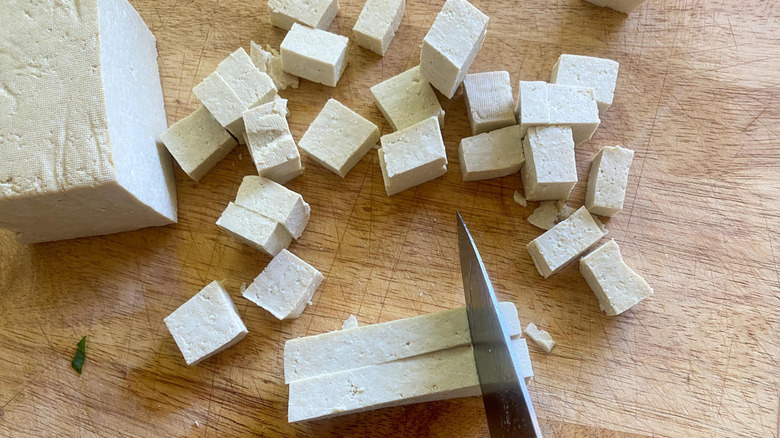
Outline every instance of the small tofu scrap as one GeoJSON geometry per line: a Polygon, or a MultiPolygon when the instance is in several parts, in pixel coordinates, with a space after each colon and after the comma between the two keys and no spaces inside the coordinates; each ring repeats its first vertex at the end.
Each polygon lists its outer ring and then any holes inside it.
{"type": "Polygon", "coordinates": [[[447,0],[424,39],[421,50],[420,61],[421,71],[423,75],[432,85],[448,98],[452,98],[468,71],[484,41],[486,35],[489,18],[466,0],[447,0]]]}
{"type": "Polygon", "coordinates": [[[542,201],[539,207],[537,207],[527,219],[529,223],[541,229],[548,230],[555,226],[561,210],[559,201],[542,201]]]}
{"type": "Polygon", "coordinates": [[[580,259],[580,271],[591,289],[597,297],[602,311],[611,316],[617,315],[622,313],[653,294],[653,290],[643,278],[633,270],[624,262],[618,246],[614,239],[606,243],[589,254],[580,259]]]}
{"type": "Polygon", "coordinates": [[[271,256],[275,256],[283,249],[287,248],[292,241],[292,237],[279,222],[261,214],[231,202],[216,223],[221,228],[237,241],[253,247],[271,256]]]}
{"type": "Polygon", "coordinates": [[[524,207],[528,206],[527,205],[527,201],[521,192],[516,190],[513,195],[513,198],[514,202],[524,207]]]}
{"type": "Polygon", "coordinates": [[[286,30],[290,30],[294,23],[300,23],[313,28],[324,29],[328,28],[339,12],[339,4],[338,0],[268,0],[267,6],[269,14],[269,20],[271,24],[286,30]]]}
{"type": "Polygon", "coordinates": [[[282,184],[299,175],[302,171],[300,154],[293,138],[286,120],[283,116],[276,114],[257,117],[253,117],[254,113],[248,112],[249,117],[245,118],[249,151],[258,170],[258,174],[282,184]]]}
{"type": "Polygon", "coordinates": [[[547,331],[539,329],[534,323],[529,323],[525,329],[524,328],[524,333],[538,346],[543,349],[546,353],[550,353],[550,352],[555,345],[555,343],[551,336],[547,331]]]}
{"type": "Polygon", "coordinates": [[[420,67],[416,66],[400,74],[371,87],[371,91],[375,103],[394,130],[401,130],[418,123],[432,116],[437,117],[440,125],[443,121],[445,112],[443,111],[432,87],[420,72],[420,67]]]}
{"type": "Polygon", "coordinates": [[[281,58],[278,51],[272,48],[268,45],[265,46],[265,50],[258,44],[252,41],[250,48],[250,57],[257,68],[261,71],[269,75],[279,91],[289,88],[297,89],[299,85],[299,78],[283,71],[282,67],[281,58]]]}
{"type": "Polygon", "coordinates": [[[318,29],[314,29],[295,23],[282,42],[280,48],[283,71],[293,75],[332,87],[336,86],[347,65],[346,55],[349,38],[318,29]]]}
{"type": "Polygon", "coordinates": [[[596,130],[600,124],[599,112],[593,88],[553,84],[548,84],[547,89],[550,114],[550,125],[566,125],[571,126],[574,143],[579,144],[591,139],[596,130]]]}
{"type": "Polygon", "coordinates": [[[280,320],[298,318],[324,279],[323,275],[316,269],[288,251],[284,249],[278,253],[261,273],[257,276],[252,284],[244,291],[243,296],[268,311],[280,320]]]}
{"type": "Polygon", "coordinates": [[[223,128],[227,129],[235,138],[242,139],[244,134],[244,125],[242,115],[247,108],[223,78],[216,71],[208,76],[199,84],[192,89],[196,96],[223,128]]]}
{"type": "Polygon", "coordinates": [[[239,188],[235,203],[247,209],[254,211],[270,218],[280,223],[291,236],[296,239],[300,238],[310,218],[310,205],[306,203],[301,195],[271,180],[258,176],[245,176],[239,188]]]}
{"type": "Polygon", "coordinates": [[[643,4],[647,0],[584,0],[598,6],[605,7],[628,14],[643,4]]]}
{"type": "Polygon", "coordinates": [[[603,237],[603,233],[585,207],[583,206],[567,219],[559,223],[549,230],[529,243],[527,249],[540,275],[547,278],[561,270],[565,266],[586,251],[603,237]]]}
{"type": "Polygon", "coordinates": [[[578,180],[572,131],[568,126],[561,126],[551,125],[531,127],[523,141],[525,161],[521,171],[525,195],[528,201],[555,200],[566,200],[578,180]]]}
{"type": "Polygon", "coordinates": [[[197,110],[188,116],[172,125],[168,130],[161,134],[160,138],[185,173],[197,182],[212,168],[237,146],[237,142],[219,123],[204,106],[200,106],[197,110]]]}
{"type": "Polygon", "coordinates": [[[635,151],[617,146],[605,146],[598,152],[591,165],[588,182],[585,205],[592,214],[609,217],[613,216],[622,210],[625,196],[629,172],[635,151]]]}
{"type": "Polygon", "coordinates": [[[463,80],[464,87],[466,107],[469,118],[472,134],[475,135],[516,124],[514,109],[515,105],[510,80],[510,74],[506,71],[495,71],[481,73],[467,74],[463,80]]]}
{"type": "Polygon", "coordinates": [[[459,155],[463,181],[474,181],[507,176],[519,171],[525,160],[519,125],[514,125],[462,139],[459,148],[459,155]]]}
{"type": "Polygon", "coordinates": [[[274,99],[278,91],[271,78],[268,74],[262,72],[255,66],[250,57],[243,48],[242,47],[230,54],[226,59],[219,63],[216,71],[225,81],[235,93],[244,106],[248,109],[261,104],[269,102],[274,99]]]}
{"type": "Polygon", "coordinates": [[[234,304],[228,293],[219,282],[213,281],[163,320],[174,339],[188,365],[194,365],[215,354],[228,348],[244,338],[248,331],[240,317],[234,304]]]}
{"type": "Polygon", "coordinates": [[[385,54],[401,22],[405,8],[405,0],[367,0],[363,8],[353,29],[355,36],[355,41],[361,46],[381,56],[385,54]]]}
{"type": "Polygon", "coordinates": [[[618,75],[619,63],[608,59],[576,55],[562,54],[553,68],[550,83],[593,88],[595,98],[600,113],[605,111],[612,105],[618,75]]]}
{"type": "Polygon", "coordinates": [[[417,124],[400,131],[394,132],[381,137],[382,146],[378,151],[379,159],[385,186],[388,197],[415,186],[439,177],[446,173],[447,157],[437,117],[431,117],[417,124]]]}
{"type": "Polygon", "coordinates": [[[344,179],[348,173],[379,140],[379,130],[377,126],[334,99],[329,99],[302,137],[298,145],[305,153],[318,163],[344,179]]]}
{"type": "Polygon", "coordinates": [[[355,315],[350,314],[350,316],[344,321],[342,325],[341,330],[348,330],[352,329],[360,327],[359,326],[359,324],[355,316],[355,315]]]}

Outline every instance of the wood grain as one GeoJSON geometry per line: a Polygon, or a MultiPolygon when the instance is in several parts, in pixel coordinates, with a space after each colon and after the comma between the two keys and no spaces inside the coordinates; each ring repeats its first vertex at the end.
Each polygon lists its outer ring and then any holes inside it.
{"type": "MultiPolygon", "coordinates": [[[[609,234],[621,244],[625,259],[653,285],[656,295],[620,317],[605,317],[575,266],[545,281],[536,272],[524,246],[541,232],[525,222],[532,209],[513,204],[512,194],[520,185],[519,175],[484,182],[462,183],[457,156],[458,141],[469,133],[462,95],[441,102],[445,110],[444,135],[450,163],[447,176],[389,199],[385,194],[375,152],[364,158],[344,180],[308,160],[306,174],[289,184],[313,205],[310,226],[290,249],[322,271],[328,278],[300,319],[282,323],[239,296],[239,286],[257,276],[269,259],[221,233],[213,223],[234,195],[242,176],[255,173],[245,147],[238,148],[197,184],[177,168],[180,220],[176,226],[34,246],[19,246],[4,232],[0,237],[0,436],[361,436],[485,436],[487,432],[480,398],[416,405],[293,425],[286,422],[287,389],[282,377],[282,345],[288,338],[334,330],[352,312],[364,325],[464,305],[456,252],[455,209],[459,209],[472,230],[500,296],[518,303],[522,322],[534,322],[551,332],[559,344],[550,355],[531,350],[536,377],[529,388],[548,437],[713,436],[777,437],[780,405],[780,272],[780,10],[773,0],[652,0],[629,17],[576,0],[474,0],[474,4],[490,16],[488,37],[471,71],[508,70],[513,80],[546,80],[559,53],[604,56],[621,62],[616,96],[593,140],[576,148],[580,181],[569,202],[574,206],[582,204],[589,162],[601,146],[619,144],[636,150],[624,211],[608,222],[609,234]],[[161,319],[213,279],[225,279],[250,333],[240,344],[198,366],[187,367],[161,319]],[[78,340],[88,334],[87,358],[81,378],[68,367],[78,340]]],[[[198,107],[191,90],[227,54],[253,40],[278,46],[285,33],[269,26],[263,0],[131,0],[158,38],[162,79],[170,124],[198,107]]],[[[302,81],[300,89],[281,93],[290,100],[292,131],[298,140],[328,98],[334,97],[389,131],[371,98],[368,87],[417,64],[420,42],[444,0],[410,1],[397,36],[383,59],[353,44],[347,71],[336,89],[302,81]]],[[[342,10],[330,30],[349,37],[363,1],[342,0],[342,10]]]]}

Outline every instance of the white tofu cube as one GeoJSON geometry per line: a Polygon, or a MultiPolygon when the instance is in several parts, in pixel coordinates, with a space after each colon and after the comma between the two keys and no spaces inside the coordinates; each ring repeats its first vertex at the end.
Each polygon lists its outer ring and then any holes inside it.
{"type": "Polygon", "coordinates": [[[301,314],[324,279],[323,275],[316,269],[286,250],[282,250],[256,278],[252,284],[244,291],[243,296],[274,315],[279,320],[298,318],[301,314]]]}
{"type": "Polygon", "coordinates": [[[446,153],[437,118],[431,117],[417,124],[400,131],[393,132],[380,138],[382,146],[378,151],[386,192],[390,196],[436,178],[445,174],[447,161],[446,153]]]}
{"type": "Polygon", "coordinates": [[[486,34],[489,17],[465,0],[447,0],[424,39],[421,50],[420,61],[421,70],[424,77],[448,99],[452,97],[468,71],[484,41],[486,34]]]}
{"type": "Polygon", "coordinates": [[[285,118],[277,114],[268,115],[255,118],[253,113],[247,111],[246,126],[247,137],[250,153],[258,171],[258,174],[282,184],[299,175],[302,171],[300,155],[285,118]]]}
{"type": "Polygon", "coordinates": [[[247,109],[252,108],[258,105],[272,101],[277,94],[278,91],[271,78],[268,74],[262,72],[255,66],[250,57],[243,48],[240,48],[229,55],[226,59],[219,63],[216,71],[224,80],[247,109]]]}
{"type": "Polygon", "coordinates": [[[584,56],[562,54],[553,68],[550,83],[593,88],[599,112],[604,112],[612,104],[618,75],[619,63],[608,59],[584,56]]]}
{"type": "Polygon", "coordinates": [[[572,130],[567,126],[552,126],[545,126],[531,127],[523,141],[525,161],[521,172],[526,200],[530,201],[553,200],[566,200],[578,179],[575,159],[574,144],[572,137],[572,130]]]}
{"type": "Polygon", "coordinates": [[[588,182],[585,205],[592,214],[610,217],[622,210],[627,186],[629,172],[635,151],[617,146],[606,146],[601,149],[592,162],[588,182]]]}
{"type": "Polygon", "coordinates": [[[269,15],[269,20],[271,24],[286,30],[290,30],[294,23],[300,23],[313,28],[324,29],[328,28],[339,12],[339,4],[338,0],[268,0],[267,4],[269,15]]]}
{"type": "Polygon", "coordinates": [[[546,125],[550,125],[550,115],[549,102],[547,90],[547,83],[540,81],[520,81],[519,85],[518,98],[515,113],[517,120],[521,127],[521,134],[524,138],[529,127],[546,125]]]}
{"type": "Polygon", "coordinates": [[[234,304],[228,293],[219,282],[213,281],[164,319],[166,325],[188,365],[194,365],[213,355],[226,349],[243,339],[248,331],[240,317],[234,304]]]}
{"type": "Polygon", "coordinates": [[[405,0],[366,0],[363,8],[353,29],[355,36],[355,41],[361,46],[381,56],[385,54],[401,22],[405,8],[405,0]]]}
{"type": "Polygon", "coordinates": [[[258,44],[252,41],[250,47],[250,56],[252,61],[259,70],[269,75],[279,91],[289,88],[297,89],[299,85],[299,78],[283,71],[282,67],[281,58],[279,52],[267,45],[265,50],[258,44]]]}
{"type": "Polygon", "coordinates": [[[292,237],[296,239],[300,238],[309,220],[310,214],[310,205],[306,203],[301,195],[271,180],[258,176],[245,176],[239,188],[235,203],[245,208],[259,213],[279,222],[292,237]]]}
{"type": "Polygon", "coordinates": [[[193,88],[193,91],[196,96],[223,128],[227,129],[233,136],[240,140],[244,139],[244,123],[242,115],[247,108],[223,78],[219,74],[218,72],[214,72],[205,78],[203,81],[193,88]]]}
{"type": "Polygon", "coordinates": [[[572,215],[529,243],[527,249],[539,273],[546,278],[556,273],[596,243],[604,236],[601,230],[585,207],[581,207],[572,215]]]}
{"type": "Polygon", "coordinates": [[[519,171],[525,160],[519,125],[514,125],[462,139],[459,148],[459,155],[463,181],[474,181],[507,176],[519,171]]]}
{"type": "Polygon", "coordinates": [[[347,65],[346,55],[349,39],[343,36],[316,29],[309,28],[296,23],[285,37],[280,47],[283,71],[293,75],[332,87],[336,86],[347,65]]]}
{"type": "Polygon", "coordinates": [[[379,130],[377,126],[334,99],[329,99],[315,119],[311,124],[299,142],[299,147],[316,162],[343,178],[379,140],[379,130]]]}
{"type": "Polygon", "coordinates": [[[547,331],[540,329],[533,323],[529,323],[524,330],[524,332],[533,342],[547,353],[549,353],[555,345],[555,343],[551,335],[547,331]]]}
{"type": "Polygon", "coordinates": [[[516,124],[514,109],[515,105],[511,86],[509,73],[505,71],[494,71],[466,75],[463,82],[464,87],[466,107],[471,127],[472,134],[475,135],[516,124]]]}
{"type": "Polygon", "coordinates": [[[416,66],[400,74],[371,87],[371,92],[374,98],[375,103],[394,130],[401,130],[418,123],[432,116],[437,116],[440,126],[443,122],[445,112],[442,109],[433,89],[426,79],[421,74],[420,67],[416,66]]]}
{"type": "Polygon", "coordinates": [[[580,259],[580,271],[599,301],[600,307],[607,315],[614,316],[622,313],[653,294],[653,290],[643,278],[629,267],[623,260],[618,245],[613,239],[606,243],[589,254],[580,259]]]}
{"type": "Polygon", "coordinates": [[[628,14],[643,4],[647,0],[584,0],[598,6],[605,7],[628,14]]]}
{"type": "Polygon", "coordinates": [[[279,222],[264,215],[231,202],[216,223],[221,228],[237,241],[253,247],[271,256],[275,256],[283,249],[287,248],[292,241],[292,237],[279,222]]]}
{"type": "Polygon", "coordinates": [[[598,107],[596,102],[593,88],[551,84],[547,85],[548,102],[550,113],[550,125],[566,125],[571,126],[574,142],[577,145],[589,140],[594,134],[600,123],[598,107]]]}

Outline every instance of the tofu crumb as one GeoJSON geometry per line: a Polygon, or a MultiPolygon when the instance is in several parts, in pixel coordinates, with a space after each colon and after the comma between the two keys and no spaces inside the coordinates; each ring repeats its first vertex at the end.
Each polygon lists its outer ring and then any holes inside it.
{"type": "Polygon", "coordinates": [[[562,205],[559,208],[559,213],[557,219],[558,222],[562,221],[566,219],[571,216],[575,211],[576,213],[576,209],[567,205],[562,203],[562,201],[561,200],[562,205]]]}
{"type": "Polygon", "coordinates": [[[524,328],[524,333],[538,346],[547,353],[549,353],[555,345],[555,343],[551,336],[547,331],[539,329],[534,323],[529,323],[525,329],[524,328]]]}
{"type": "Polygon", "coordinates": [[[541,229],[548,230],[555,226],[562,208],[561,207],[560,201],[542,201],[539,205],[528,218],[529,223],[541,229]]]}
{"type": "Polygon", "coordinates": [[[243,294],[247,287],[247,283],[243,281],[240,287],[240,292],[243,294]]]}
{"type": "Polygon", "coordinates": [[[344,321],[342,325],[341,330],[345,330],[354,329],[359,327],[359,324],[355,316],[355,315],[350,314],[350,316],[346,319],[344,321]]]}
{"type": "Polygon", "coordinates": [[[600,229],[605,236],[608,234],[608,231],[605,224],[601,221],[599,217],[592,215],[593,219],[596,224],[600,229]]]}
{"type": "Polygon", "coordinates": [[[520,191],[516,190],[513,195],[513,198],[514,202],[524,207],[527,207],[527,201],[520,191]]]}
{"type": "Polygon", "coordinates": [[[200,427],[200,425],[198,421],[196,419],[195,422],[196,427],[200,427]]]}

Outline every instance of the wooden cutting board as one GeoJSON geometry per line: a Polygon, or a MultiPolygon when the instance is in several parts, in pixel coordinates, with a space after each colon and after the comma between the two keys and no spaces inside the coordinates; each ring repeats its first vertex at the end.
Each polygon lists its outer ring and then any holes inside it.
{"type": "MultiPolygon", "coordinates": [[[[447,176],[391,198],[386,197],[375,151],[368,154],[344,180],[307,159],[305,175],[288,184],[313,206],[306,234],[289,248],[323,272],[327,279],[301,318],[281,323],[240,296],[239,287],[259,273],[270,259],[232,240],[214,225],[244,176],[256,173],[244,147],[239,147],[197,184],[177,168],[180,220],[175,226],[33,246],[19,246],[3,231],[0,238],[0,436],[231,436],[480,437],[488,434],[480,398],[408,406],[295,425],[286,423],[287,393],[282,374],[282,346],[287,339],[336,329],[352,313],[365,325],[464,305],[456,247],[455,210],[460,210],[473,233],[501,299],[517,302],[522,322],[533,322],[551,332],[558,344],[549,356],[531,347],[535,378],[529,388],[547,437],[666,436],[778,437],[780,376],[780,276],[777,265],[780,242],[780,8],[772,0],[651,0],[630,17],[577,0],[474,0],[474,4],[491,17],[488,35],[471,71],[509,70],[512,80],[546,80],[561,52],[606,57],[621,62],[615,101],[592,140],[576,148],[580,181],[568,204],[581,205],[590,161],[601,146],[619,144],[636,150],[624,211],[608,222],[609,237],[618,240],[627,262],[655,287],[655,296],[621,316],[606,317],[574,265],[545,281],[536,272],[524,246],[542,232],[525,221],[535,205],[524,208],[512,202],[512,193],[521,186],[519,175],[476,183],[462,183],[456,147],[469,132],[462,94],[441,102],[447,113],[443,129],[450,164],[447,176]],[[240,344],[195,367],[187,367],[163,323],[163,318],[213,279],[224,279],[250,332],[240,344]],[[68,364],[82,335],[88,335],[85,373],[79,377],[68,364]]],[[[279,46],[285,32],[269,26],[264,0],[132,0],[157,37],[168,120],[172,124],[199,106],[190,90],[230,52],[253,41],[279,46]]],[[[400,29],[384,59],[353,45],[349,52],[349,66],[336,89],[302,81],[300,88],[281,93],[290,100],[292,132],[298,140],[328,98],[333,97],[390,131],[373,101],[368,87],[418,64],[420,44],[444,0],[410,1],[400,29]]],[[[341,10],[330,31],[349,36],[364,1],[342,0],[341,10]]]]}

